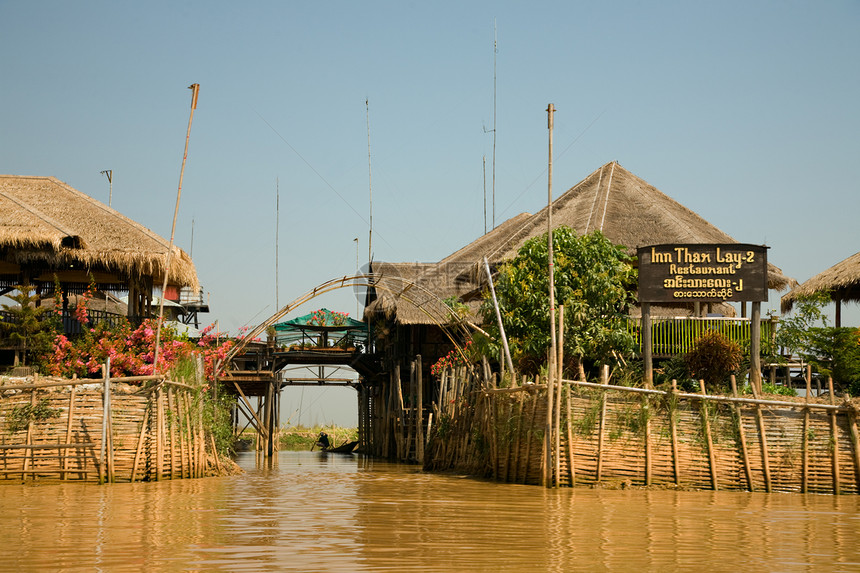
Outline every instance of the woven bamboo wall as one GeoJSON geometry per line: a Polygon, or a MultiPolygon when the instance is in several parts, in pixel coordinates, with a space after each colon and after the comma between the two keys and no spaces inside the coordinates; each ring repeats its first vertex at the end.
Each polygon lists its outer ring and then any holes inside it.
{"type": "Polygon", "coordinates": [[[557,486],[646,486],[703,489],[860,494],[860,442],[858,438],[856,405],[774,401],[736,400],[726,397],[696,396],[669,392],[635,393],[630,389],[585,387],[565,381],[560,409],[559,450],[546,447],[543,437],[546,430],[546,386],[534,384],[515,389],[476,391],[473,405],[453,412],[446,431],[433,433],[424,469],[457,471],[490,477],[503,482],[541,484],[547,449],[552,453],[548,471],[552,477],[557,462],[559,469],[557,486]]]}
{"type": "Polygon", "coordinates": [[[126,482],[222,475],[233,470],[230,461],[219,459],[213,440],[204,424],[200,393],[187,386],[167,381],[150,388],[111,381],[107,409],[103,382],[68,381],[0,386],[0,480],[54,479],[105,482],[126,482]]]}

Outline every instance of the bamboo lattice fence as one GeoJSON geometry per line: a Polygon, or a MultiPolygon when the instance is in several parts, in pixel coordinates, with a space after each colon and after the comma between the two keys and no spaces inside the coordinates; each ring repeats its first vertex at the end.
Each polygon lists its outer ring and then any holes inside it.
{"type": "Polygon", "coordinates": [[[232,471],[232,461],[219,459],[213,436],[205,426],[201,392],[190,386],[158,377],[130,377],[105,380],[84,379],[0,385],[0,480],[52,479],[109,482],[148,481],[222,475],[232,471]],[[149,386],[132,385],[128,382],[151,382],[149,386]]]}
{"type": "Polygon", "coordinates": [[[860,494],[860,439],[857,428],[858,406],[848,399],[837,405],[832,389],[826,398],[788,398],[776,400],[652,390],[564,380],[561,389],[559,424],[550,431],[559,433],[559,448],[550,448],[551,458],[546,468],[546,384],[525,383],[518,387],[497,389],[464,372],[456,374],[464,380],[453,385],[463,389],[435,429],[428,445],[425,469],[459,471],[511,483],[541,484],[545,470],[555,486],[647,486],[698,489],[860,494]]]}

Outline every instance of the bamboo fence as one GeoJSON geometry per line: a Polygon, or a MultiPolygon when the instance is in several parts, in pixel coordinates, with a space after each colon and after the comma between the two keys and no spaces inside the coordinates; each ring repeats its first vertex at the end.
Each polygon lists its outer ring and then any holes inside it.
{"type": "Polygon", "coordinates": [[[462,371],[443,375],[448,386],[460,389],[455,402],[447,409],[428,442],[425,469],[432,471],[450,470],[488,477],[507,483],[543,484],[543,475],[550,475],[551,486],[627,487],[643,486],[697,489],[843,494],[860,494],[860,436],[857,429],[858,406],[847,398],[837,404],[831,385],[825,398],[760,399],[731,396],[683,393],[674,388],[667,391],[563,380],[556,398],[559,415],[552,431],[549,461],[546,454],[546,385],[536,380],[508,388],[493,388],[462,371]]]}
{"type": "Polygon", "coordinates": [[[190,386],[157,376],[104,379],[81,379],[0,385],[0,481],[55,479],[104,483],[165,480],[220,475],[230,472],[232,467],[229,461],[219,459],[213,436],[205,426],[201,393],[190,386]],[[150,382],[149,386],[132,385],[128,382],[150,382]]]}

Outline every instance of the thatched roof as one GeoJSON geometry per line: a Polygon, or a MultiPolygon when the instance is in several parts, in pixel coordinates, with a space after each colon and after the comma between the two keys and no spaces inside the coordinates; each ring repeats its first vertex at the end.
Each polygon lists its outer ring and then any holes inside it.
{"type": "MultiPolygon", "coordinates": [[[[583,235],[598,229],[614,243],[624,245],[633,256],[637,248],[646,245],[676,243],[736,243],[736,240],[690,210],[613,161],[596,170],[579,183],[554,200],[552,208],[553,227],[566,225],[583,235]]],[[[520,228],[505,237],[485,253],[492,262],[512,259],[527,240],[546,233],[548,212],[547,207],[526,220],[520,228]]],[[[772,289],[781,290],[797,282],[785,276],[780,269],[768,263],[768,286],[772,289]]]]}
{"type": "MultiPolygon", "coordinates": [[[[738,243],[734,239],[695,213],[614,162],[610,162],[596,170],[553,202],[553,227],[567,225],[582,235],[598,229],[614,243],[624,245],[633,256],[638,247],[653,244],[682,243],[738,243]]],[[[454,295],[476,307],[473,302],[485,282],[482,261],[485,256],[492,267],[515,257],[526,240],[546,234],[548,209],[544,208],[536,214],[523,213],[504,222],[498,227],[435,264],[414,264],[386,263],[381,267],[403,275],[435,292],[441,300],[454,295]]],[[[369,315],[386,307],[385,315],[403,324],[428,323],[423,312],[408,309],[382,296],[376,308],[368,307],[369,315]]],[[[781,290],[797,282],[785,276],[779,268],[768,263],[768,288],[781,290]]],[[[719,305],[718,311],[733,315],[734,309],[728,305],[719,305]]],[[[678,309],[673,314],[682,315],[685,311],[678,309]]]]}
{"type": "Polygon", "coordinates": [[[856,253],[811,278],[793,289],[781,298],[781,309],[783,313],[791,311],[794,303],[799,297],[813,294],[819,292],[828,292],[833,301],[860,301],[860,253],[856,253]]]}
{"type": "MultiPolygon", "coordinates": [[[[52,177],[39,177],[0,175],[0,257],[4,273],[11,273],[15,267],[28,266],[43,270],[67,269],[75,267],[93,271],[103,271],[133,278],[149,277],[156,283],[163,282],[166,256],[169,242],[155,233],[91,197],[52,177]]],[[[191,258],[183,251],[174,245],[168,279],[170,284],[198,288],[198,279],[191,258]]]]}

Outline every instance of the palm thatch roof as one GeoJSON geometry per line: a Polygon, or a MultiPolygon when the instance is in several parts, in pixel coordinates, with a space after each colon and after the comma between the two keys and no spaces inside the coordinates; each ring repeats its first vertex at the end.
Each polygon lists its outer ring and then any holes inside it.
{"type": "Polygon", "coordinates": [[[783,313],[791,311],[796,300],[803,296],[807,296],[820,292],[827,292],[832,300],[837,302],[848,301],[860,302],[860,251],[816,275],[793,289],[781,298],[781,309],[783,313]]]}
{"type": "MultiPolygon", "coordinates": [[[[695,213],[614,162],[610,162],[597,169],[554,201],[552,207],[553,227],[566,225],[583,234],[599,230],[614,243],[624,245],[632,257],[639,246],[673,243],[738,243],[734,239],[695,213]]],[[[389,262],[380,267],[403,275],[437,293],[440,300],[455,295],[472,306],[484,283],[482,261],[485,256],[492,267],[515,257],[526,241],[546,233],[548,212],[546,207],[536,214],[523,213],[504,222],[500,226],[433,265],[425,263],[419,266],[389,262]]],[[[377,307],[367,307],[371,317],[385,305],[385,315],[403,324],[427,323],[422,312],[407,309],[395,300],[385,300],[381,297],[377,307]]],[[[779,268],[768,263],[768,288],[779,290],[797,284],[795,280],[785,276],[779,268]]],[[[719,305],[719,310],[730,316],[735,310],[728,305],[719,305]]],[[[671,315],[689,314],[690,309],[672,309],[671,315]]]]}
{"type": "Polygon", "coordinates": [[[26,266],[38,272],[78,269],[111,273],[127,280],[146,277],[155,282],[162,282],[166,271],[170,285],[199,287],[196,271],[190,257],[178,247],[173,247],[169,271],[165,267],[169,242],[152,231],[87,195],[52,177],[0,175],[0,274],[11,278],[26,266]]]}

